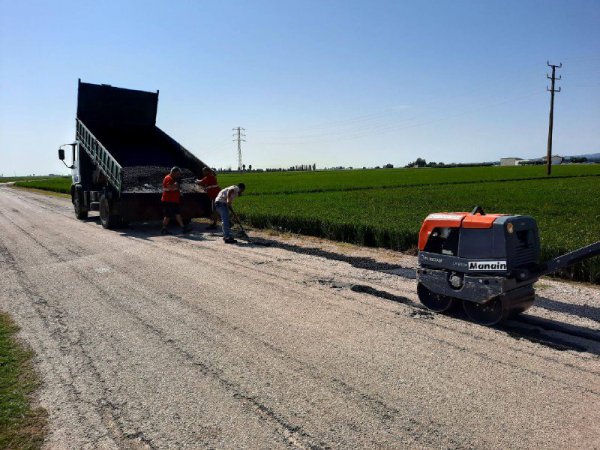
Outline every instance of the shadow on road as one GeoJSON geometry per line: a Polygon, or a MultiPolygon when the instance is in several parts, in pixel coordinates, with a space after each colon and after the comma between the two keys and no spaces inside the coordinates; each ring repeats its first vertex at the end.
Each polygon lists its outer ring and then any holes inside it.
{"type": "Polygon", "coordinates": [[[314,247],[305,247],[274,240],[263,238],[256,238],[252,237],[250,242],[245,242],[243,246],[251,246],[255,245],[262,246],[267,246],[279,248],[296,253],[320,257],[330,260],[336,261],[345,262],[356,268],[369,270],[388,273],[411,279],[416,279],[416,273],[414,268],[409,268],[394,264],[376,261],[375,259],[368,257],[351,256],[314,247]]]}
{"type": "MultiPolygon", "coordinates": [[[[525,340],[560,351],[569,350],[579,352],[585,352],[596,355],[600,355],[600,333],[596,330],[580,326],[563,323],[556,321],[528,315],[521,315],[510,321],[493,328],[517,340],[525,340]]],[[[415,313],[411,313],[411,317],[423,318],[422,311],[428,312],[425,318],[435,318],[435,314],[429,312],[422,306],[405,297],[398,296],[388,292],[380,290],[364,285],[354,285],[349,288],[354,292],[366,294],[407,305],[415,309],[415,313]]],[[[444,315],[457,320],[468,320],[462,308],[456,307],[444,315]]]]}
{"type": "MultiPolygon", "coordinates": [[[[150,240],[159,237],[174,237],[191,241],[205,241],[208,236],[218,236],[213,232],[205,229],[207,225],[204,224],[192,223],[190,233],[183,233],[178,226],[170,226],[169,229],[170,234],[166,235],[161,235],[161,223],[157,221],[152,222],[141,222],[124,225],[114,229],[112,231],[126,237],[130,237],[143,240],[150,240]]],[[[85,219],[88,222],[94,222],[101,226],[100,221],[98,217],[85,219]]]]}
{"type": "Polygon", "coordinates": [[[580,305],[569,303],[565,303],[543,297],[538,296],[536,300],[535,306],[543,308],[547,310],[578,316],[578,317],[585,318],[600,322],[600,307],[585,305],[580,305]]]}

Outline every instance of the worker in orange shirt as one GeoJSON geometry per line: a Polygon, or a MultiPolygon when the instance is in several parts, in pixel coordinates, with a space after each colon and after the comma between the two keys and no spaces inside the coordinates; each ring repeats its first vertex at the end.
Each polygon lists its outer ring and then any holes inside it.
{"type": "Polygon", "coordinates": [[[202,170],[203,178],[199,180],[196,180],[196,184],[202,186],[206,191],[211,201],[211,216],[212,222],[207,228],[207,230],[212,230],[217,229],[217,221],[219,216],[215,208],[215,200],[221,189],[217,181],[216,174],[213,170],[208,167],[206,167],[202,170]]]}
{"type": "Polygon", "coordinates": [[[181,227],[183,232],[186,233],[190,231],[190,228],[185,226],[182,219],[179,206],[181,195],[180,188],[181,170],[177,167],[173,167],[168,175],[166,175],[163,181],[163,191],[161,200],[164,212],[161,234],[170,234],[167,227],[171,219],[175,218],[177,222],[181,227]]]}

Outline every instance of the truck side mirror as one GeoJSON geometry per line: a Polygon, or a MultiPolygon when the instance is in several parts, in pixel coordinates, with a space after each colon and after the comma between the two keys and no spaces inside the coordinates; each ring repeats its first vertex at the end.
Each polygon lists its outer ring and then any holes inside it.
{"type": "Polygon", "coordinates": [[[64,149],[59,149],[58,152],[58,156],[59,160],[64,161],[65,157],[65,154],[64,149]]]}

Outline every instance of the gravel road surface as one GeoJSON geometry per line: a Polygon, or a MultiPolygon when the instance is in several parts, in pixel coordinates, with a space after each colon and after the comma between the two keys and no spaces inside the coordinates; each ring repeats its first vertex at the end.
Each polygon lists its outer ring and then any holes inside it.
{"type": "Polygon", "coordinates": [[[541,280],[536,306],[521,318],[495,330],[475,325],[461,318],[430,314],[418,306],[414,278],[415,258],[386,251],[356,248],[312,239],[262,236],[262,244],[224,245],[218,234],[207,233],[200,223],[189,236],[160,236],[158,226],[138,226],[116,231],[103,230],[95,217],[77,222],[69,200],[0,186],[0,308],[10,313],[22,328],[20,336],[36,353],[35,361],[44,381],[38,400],[49,412],[50,430],[46,448],[314,448],[600,448],[600,290],[597,286],[541,280]]]}

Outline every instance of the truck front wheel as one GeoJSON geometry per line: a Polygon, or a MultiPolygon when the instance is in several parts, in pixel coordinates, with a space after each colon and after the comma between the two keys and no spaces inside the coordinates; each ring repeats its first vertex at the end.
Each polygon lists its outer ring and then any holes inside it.
{"type": "Polygon", "coordinates": [[[88,210],[85,208],[83,200],[83,192],[80,190],[75,190],[73,194],[73,199],[74,211],[77,219],[82,220],[88,218],[88,210]]]}
{"type": "Polygon", "coordinates": [[[120,223],[120,218],[118,215],[114,215],[112,205],[108,198],[103,194],[100,199],[99,210],[100,220],[102,225],[105,229],[109,229],[117,227],[120,223]]]}

